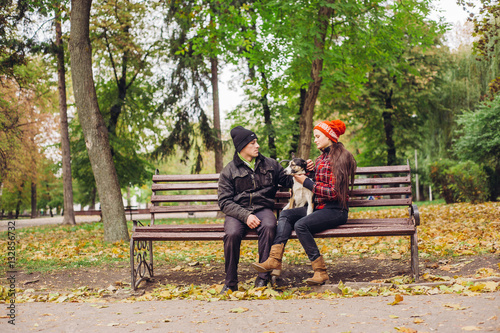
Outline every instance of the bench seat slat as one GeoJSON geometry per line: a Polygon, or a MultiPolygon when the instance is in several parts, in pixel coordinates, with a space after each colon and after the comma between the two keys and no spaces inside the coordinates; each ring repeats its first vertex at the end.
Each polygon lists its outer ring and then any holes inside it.
{"type": "MultiPolygon", "coordinates": [[[[176,225],[156,224],[158,225],[148,226],[136,227],[135,232],[192,232],[196,231],[205,232],[215,232],[224,231],[224,224],[192,224],[176,225]]],[[[410,225],[411,222],[409,218],[392,218],[388,219],[349,219],[346,224],[339,227],[339,228],[352,227],[365,227],[376,226],[399,225],[410,225]]]]}
{"type": "MultiPolygon", "coordinates": [[[[378,236],[396,236],[413,235],[415,231],[414,226],[405,226],[379,226],[358,228],[342,227],[323,231],[314,235],[315,238],[340,237],[355,237],[378,236]]],[[[224,235],[224,231],[204,232],[196,232],[134,232],[133,237],[134,240],[178,241],[216,240],[223,240],[224,235]]],[[[257,240],[258,236],[254,231],[250,231],[243,239],[248,240],[257,240]]],[[[294,231],[292,234],[291,239],[296,239],[297,237],[294,231]]]]}

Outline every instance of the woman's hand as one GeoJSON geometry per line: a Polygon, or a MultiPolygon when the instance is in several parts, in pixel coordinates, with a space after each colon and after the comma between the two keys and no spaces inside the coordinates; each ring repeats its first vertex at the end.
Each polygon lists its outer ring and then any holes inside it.
{"type": "Polygon", "coordinates": [[[294,178],[298,183],[303,184],[305,180],[307,177],[305,175],[301,174],[302,175],[293,175],[294,178]]]}
{"type": "Polygon", "coordinates": [[[313,171],[315,166],[314,162],[310,159],[309,159],[305,162],[307,162],[306,170],[309,171],[313,171]]]}

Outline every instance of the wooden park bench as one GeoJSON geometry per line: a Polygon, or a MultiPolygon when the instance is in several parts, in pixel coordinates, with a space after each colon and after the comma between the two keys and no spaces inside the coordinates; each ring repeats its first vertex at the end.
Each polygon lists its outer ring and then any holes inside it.
{"type": "MultiPolygon", "coordinates": [[[[224,234],[224,224],[197,224],[171,225],[155,224],[155,217],[161,213],[176,213],[215,212],[219,211],[217,191],[219,174],[196,174],[194,175],[154,175],[153,180],[151,201],[153,205],[150,210],[151,216],[150,226],[143,226],[140,222],[134,221],[130,243],[131,283],[134,290],[144,280],[154,276],[153,253],[153,241],[222,241],[224,234]],[[171,194],[171,191],[181,191],[188,194],[171,194]]],[[[366,167],[358,167],[353,191],[350,193],[349,207],[408,207],[408,216],[404,218],[358,219],[349,219],[345,225],[315,234],[316,238],[345,237],[394,236],[409,236],[411,241],[411,269],[413,277],[418,280],[419,274],[417,226],[421,223],[416,205],[412,203],[411,180],[411,173],[409,165],[366,167]],[[374,196],[381,199],[373,200],[374,196]]],[[[288,191],[279,191],[276,196],[275,208],[277,215],[288,201],[290,195],[288,191]]],[[[243,240],[258,240],[256,231],[250,231],[243,240]]],[[[293,231],[292,239],[297,237],[293,231]]]]}

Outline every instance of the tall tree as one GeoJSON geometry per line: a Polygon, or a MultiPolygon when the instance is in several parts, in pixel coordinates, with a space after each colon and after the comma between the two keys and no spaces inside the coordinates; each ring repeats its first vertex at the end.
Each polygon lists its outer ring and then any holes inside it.
{"type": "Polygon", "coordinates": [[[76,104],[85,139],[87,149],[101,202],[102,215],[104,227],[104,237],[105,241],[113,242],[122,240],[127,241],[129,240],[124,208],[118,178],[111,154],[111,148],[109,144],[108,132],[99,109],[93,78],[91,45],[89,35],[89,23],[92,0],[72,0],[70,43],[69,44],[73,84],[76,104]]]}
{"type": "MultiPolygon", "coordinates": [[[[421,127],[427,115],[428,106],[423,102],[428,100],[442,63],[440,38],[443,27],[439,23],[428,21],[429,3],[425,1],[406,1],[396,2],[386,8],[381,8],[376,12],[377,22],[366,22],[372,33],[367,40],[372,51],[365,60],[370,69],[366,75],[367,81],[355,100],[348,96],[336,98],[337,102],[347,103],[341,107],[348,116],[354,116],[360,128],[356,134],[363,143],[363,148],[360,163],[392,165],[400,163],[406,148],[410,146],[416,147],[419,141],[416,135],[421,127]],[[398,148],[402,150],[398,159],[398,148]]],[[[323,100],[333,100],[336,106],[333,94],[323,95],[323,100]]],[[[334,108],[326,106],[326,111],[334,108]]]]}
{"type": "Polygon", "coordinates": [[[304,99],[304,105],[301,111],[299,120],[300,132],[298,151],[298,156],[306,159],[310,156],[311,142],[311,135],[313,128],[313,120],[314,110],[319,92],[321,87],[322,81],[323,60],[325,51],[326,38],[331,17],[334,12],[332,4],[336,2],[334,0],[321,3],[316,16],[312,19],[316,23],[314,37],[313,36],[315,51],[312,59],[311,68],[311,80],[308,85],[304,99]]]}
{"type": "MultiPolygon", "coordinates": [[[[381,1],[359,2],[348,2],[332,0],[317,0],[313,1],[256,1],[253,5],[257,16],[256,40],[262,43],[264,50],[277,49],[273,59],[260,57],[265,63],[259,64],[261,68],[268,67],[272,74],[266,76],[270,87],[267,91],[272,92],[274,101],[291,105],[292,100],[296,111],[290,116],[299,118],[300,136],[297,146],[299,156],[310,157],[313,123],[318,102],[318,97],[323,86],[334,91],[338,85],[349,85],[352,90],[359,89],[361,83],[365,81],[366,65],[366,58],[373,50],[373,45],[367,42],[373,31],[368,28],[367,22],[371,18],[376,24],[382,21],[373,12],[385,7],[386,3],[381,1]]],[[[249,51],[252,61],[259,57],[260,47],[249,51]]],[[[347,94],[356,94],[353,90],[347,94]]]]}
{"type": "Polygon", "coordinates": [[[36,202],[36,186],[39,176],[38,170],[41,166],[40,161],[45,158],[41,147],[53,144],[47,134],[55,130],[54,126],[55,120],[53,116],[55,101],[55,95],[46,65],[40,58],[30,58],[25,65],[15,65],[12,69],[13,76],[0,76],[0,182],[3,189],[0,204],[4,209],[20,211],[21,205],[29,210],[29,205],[24,206],[26,202],[30,203],[30,196],[28,192],[32,192],[31,200],[33,217],[37,215],[36,202]],[[12,195],[4,195],[8,192],[12,195]]]}
{"type": "Polygon", "coordinates": [[[469,19],[474,23],[474,34],[477,38],[474,44],[474,50],[480,60],[484,60],[491,64],[491,74],[494,76],[490,83],[490,87],[489,98],[493,100],[500,91],[500,62],[498,58],[500,51],[500,3],[495,0],[485,0],[473,1],[457,0],[457,3],[463,6],[463,8],[469,12],[469,19]]]}
{"type": "Polygon", "coordinates": [[[56,5],[55,12],[55,37],[56,55],[58,78],[59,105],[60,121],[62,160],[63,188],[64,190],[64,209],[63,224],[76,224],[73,203],[73,191],[71,165],[71,158],[67,111],[66,90],[66,84],[64,48],[61,23],[61,5],[56,5]]]}
{"type": "MultiPolygon", "coordinates": [[[[236,53],[241,41],[239,34],[240,28],[244,19],[242,14],[247,6],[245,1],[224,0],[220,1],[205,1],[193,0],[181,2],[168,2],[168,14],[165,18],[171,32],[169,40],[171,55],[171,61],[175,67],[172,78],[166,89],[168,96],[158,111],[163,113],[172,112],[177,120],[177,126],[155,151],[154,156],[165,156],[173,152],[172,145],[176,145],[186,152],[193,148],[196,152],[200,151],[199,141],[203,141],[204,147],[215,152],[215,172],[221,172],[223,165],[223,147],[221,139],[218,80],[220,67],[229,61],[232,56],[236,53]],[[210,83],[212,90],[213,121],[211,125],[206,111],[201,102],[208,93],[210,83]]],[[[196,153],[194,172],[199,172],[201,165],[201,154],[196,153]]],[[[185,160],[189,154],[185,154],[185,160]]]]}

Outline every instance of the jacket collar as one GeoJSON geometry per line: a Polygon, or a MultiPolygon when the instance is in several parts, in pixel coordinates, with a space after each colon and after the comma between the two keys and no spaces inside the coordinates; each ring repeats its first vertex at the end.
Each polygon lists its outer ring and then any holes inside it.
{"type": "MultiPolygon", "coordinates": [[[[235,152],[233,157],[233,161],[236,167],[241,167],[242,165],[246,165],[241,159],[238,155],[238,154],[239,153],[235,152]]],[[[255,162],[255,166],[257,167],[264,158],[264,157],[259,151],[259,155],[256,157],[255,162]]]]}

